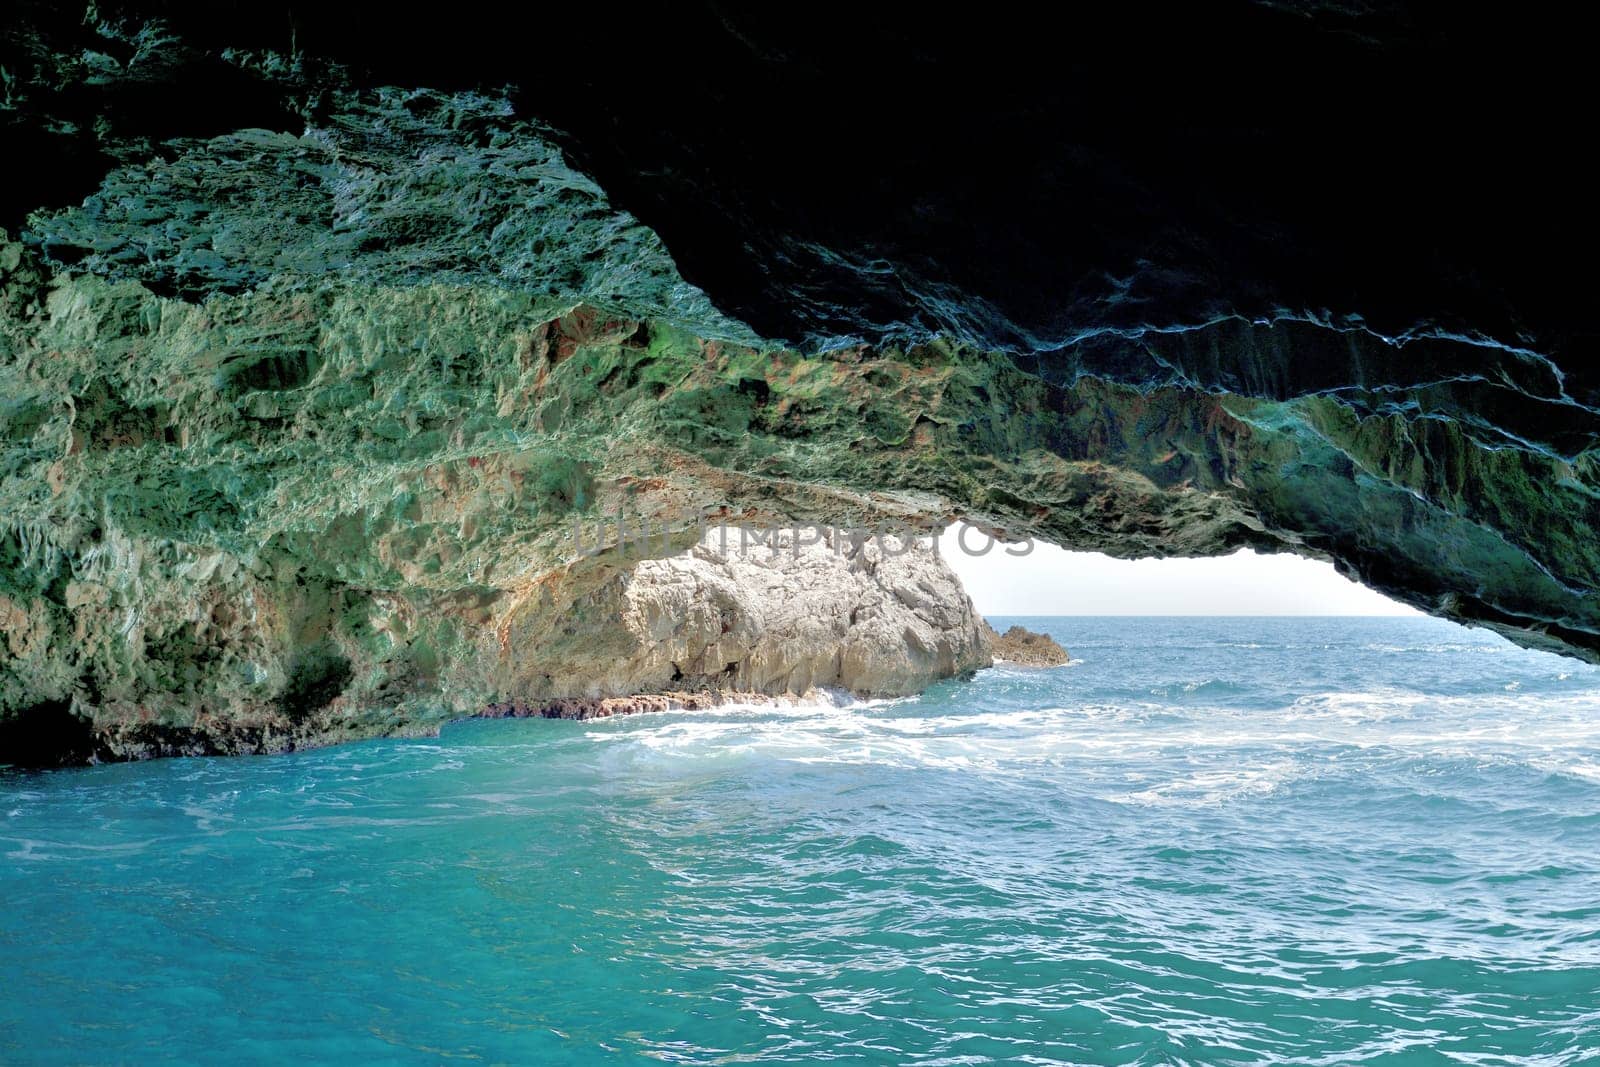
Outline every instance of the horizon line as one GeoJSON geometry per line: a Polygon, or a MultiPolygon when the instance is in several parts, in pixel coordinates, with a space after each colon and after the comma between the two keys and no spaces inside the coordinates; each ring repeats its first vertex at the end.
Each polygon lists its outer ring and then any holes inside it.
{"type": "MultiPolygon", "coordinates": [[[[1444,621],[1457,621],[1430,615],[1420,609],[1406,613],[1304,613],[1174,612],[1100,612],[1051,613],[1002,611],[978,612],[983,615],[990,615],[1041,618],[1369,618],[1409,618],[1413,617],[1440,618],[1444,621]]],[[[1459,625],[1470,625],[1462,621],[1459,625]]]]}

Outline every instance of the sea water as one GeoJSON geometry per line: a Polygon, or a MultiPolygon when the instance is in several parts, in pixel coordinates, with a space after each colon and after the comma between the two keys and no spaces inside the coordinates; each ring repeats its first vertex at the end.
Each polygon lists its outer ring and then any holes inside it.
{"type": "Polygon", "coordinates": [[[279,757],[181,760],[0,776],[0,1061],[823,1063],[1577,1063],[1600,1055],[1600,670],[1431,619],[1069,618],[1025,621],[1060,638],[1077,662],[1045,672],[999,667],[903,701],[851,706],[720,709],[589,722],[473,721],[447,727],[440,738],[372,742],[279,757]]]}

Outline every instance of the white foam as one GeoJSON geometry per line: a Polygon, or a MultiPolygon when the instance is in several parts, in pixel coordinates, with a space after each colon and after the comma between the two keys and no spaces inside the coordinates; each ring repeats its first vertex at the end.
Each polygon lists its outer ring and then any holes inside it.
{"type": "MultiPolygon", "coordinates": [[[[1332,689],[1300,697],[1282,708],[1227,705],[1225,696],[1215,703],[1175,706],[1158,701],[1060,703],[1043,707],[968,709],[961,707],[969,693],[972,700],[994,699],[980,684],[927,699],[835,703],[729,705],[713,709],[596,721],[571,755],[580,762],[597,762],[602,775],[678,789],[685,782],[813,775],[823,769],[874,766],[1015,778],[1040,787],[1132,804],[1207,805],[1268,797],[1296,778],[1323,773],[1338,757],[1502,759],[1523,766],[1553,760],[1552,755],[1600,750],[1600,690],[1550,695],[1501,690],[1443,698],[1394,687],[1332,689]]],[[[1561,755],[1548,765],[1551,772],[1600,781],[1600,755],[1592,763],[1561,755]]]]}
{"type": "Polygon", "coordinates": [[[1271,794],[1302,773],[1301,765],[1291,760],[1279,760],[1266,765],[1206,770],[1170,780],[1143,790],[1106,798],[1132,804],[1150,806],[1212,806],[1243,797],[1259,797],[1271,794]]]}

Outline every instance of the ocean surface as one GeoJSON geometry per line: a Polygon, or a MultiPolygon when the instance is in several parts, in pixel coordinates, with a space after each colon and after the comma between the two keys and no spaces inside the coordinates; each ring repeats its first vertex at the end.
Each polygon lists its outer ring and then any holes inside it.
{"type": "Polygon", "coordinates": [[[1432,619],[1063,618],[1022,621],[1058,636],[1078,662],[1049,672],[997,668],[905,701],[867,705],[677,713],[594,722],[476,721],[449,726],[438,739],[379,741],[280,757],[179,760],[42,773],[0,772],[0,1062],[292,1062],[1046,1063],[1565,1064],[1600,1059],[1600,670],[1432,619]]]}

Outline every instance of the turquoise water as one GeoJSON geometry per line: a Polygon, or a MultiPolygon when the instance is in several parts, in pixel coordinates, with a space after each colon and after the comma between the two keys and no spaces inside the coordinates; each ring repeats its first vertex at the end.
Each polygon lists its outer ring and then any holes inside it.
{"type": "Polygon", "coordinates": [[[283,757],[168,761],[47,773],[0,773],[0,1057],[1,1061],[368,1062],[989,1063],[1575,1063],[1600,1056],[1600,670],[1428,619],[1078,619],[1038,620],[1081,660],[1054,672],[996,669],[913,700],[875,706],[683,713],[598,722],[488,721],[452,725],[439,739],[375,742],[283,757]]]}

